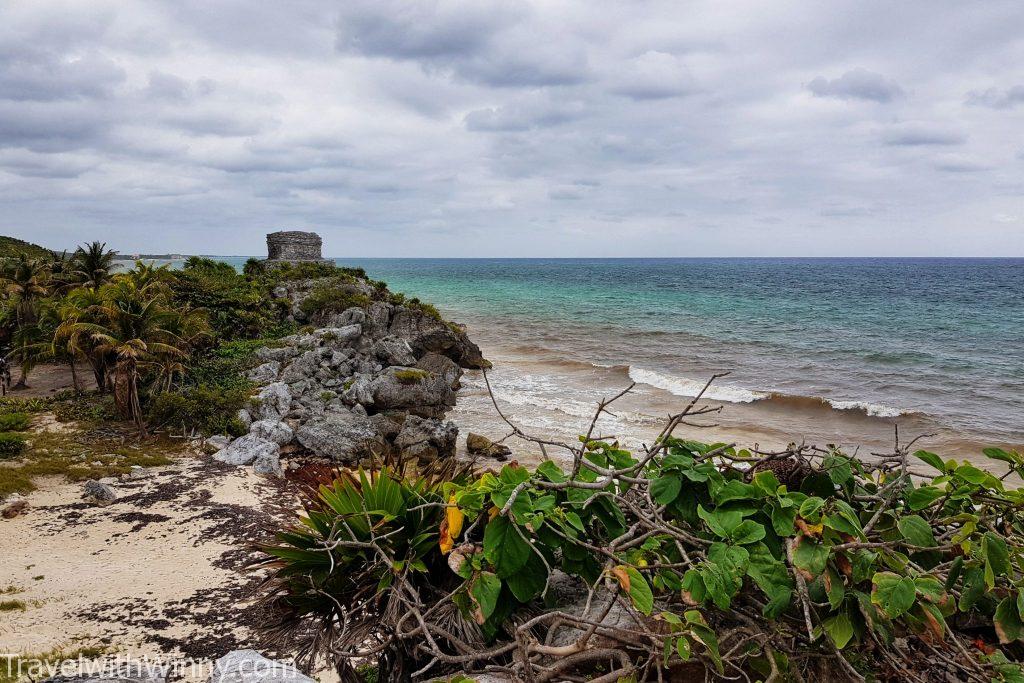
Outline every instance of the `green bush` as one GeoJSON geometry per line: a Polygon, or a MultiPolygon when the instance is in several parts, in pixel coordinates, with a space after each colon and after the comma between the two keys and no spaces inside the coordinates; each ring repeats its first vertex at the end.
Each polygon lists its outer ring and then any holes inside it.
{"type": "Polygon", "coordinates": [[[171,428],[181,428],[185,431],[197,430],[204,434],[229,434],[233,436],[239,436],[245,433],[245,427],[237,418],[237,413],[248,402],[249,386],[238,386],[228,389],[201,385],[172,392],[160,393],[151,398],[148,413],[149,424],[171,428]]]}
{"type": "Polygon", "coordinates": [[[112,396],[93,393],[54,400],[51,407],[57,420],[61,422],[96,422],[106,420],[116,420],[118,417],[112,396]]]}
{"type": "Polygon", "coordinates": [[[313,290],[299,305],[300,310],[306,315],[338,313],[353,307],[365,307],[370,305],[372,299],[352,287],[340,286],[320,286],[313,290]]]}
{"type": "Polygon", "coordinates": [[[23,452],[26,447],[26,440],[24,436],[18,433],[11,432],[0,433],[0,459],[13,457],[23,452]]]}
{"type": "Polygon", "coordinates": [[[27,413],[8,413],[6,414],[0,414],[0,432],[20,431],[24,431],[28,429],[31,419],[27,413]]]}
{"type": "MultiPolygon", "coordinates": [[[[532,470],[516,465],[427,488],[385,470],[371,478],[346,475],[321,492],[301,525],[279,535],[279,544],[264,548],[276,573],[267,586],[272,604],[285,608],[286,620],[271,627],[320,638],[341,619],[358,626],[351,637],[330,635],[340,662],[372,636],[385,645],[377,662],[384,678],[451,652],[482,652],[472,666],[517,666],[538,674],[559,662],[528,643],[547,643],[546,609],[558,622],[566,619],[548,591],[554,568],[593,590],[586,604],[603,605],[622,597],[630,615],[601,626],[602,645],[575,644],[605,663],[614,647],[616,672],[625,675],[650,666],[643,680],[655,680],[654,668],[748,679],[809,680],[851,679],[890,680],[892,662],[912,662],[918,680],[946,680],[945,667],[953,660],[974,680],[1020,681],[1024,620],[1024,491],[968,461],[945,460],[930,452],[901,453],[879,462],[863,462],[834,449],[797,448],[775,455],[667,438],[637,456],[613,443],[580,439],[574,473],[549,460],[532,470]],[[400,605],[417,605],[420,619],[408,619],[400,605]],[[969,651],[947,644],[953,640],[978,644],[969,651]],[[438,645],[423,646],[425,629],[438,645]],[[756,647],[742,644],[756,635],[756,647]]],[[[1024,470],[1024,454],[991,448],[984,453],[1019,476],[1024,470]]],[[[597,669],[571,669],[572,680],[589,680],[597,669]]],[[[458,657],[460,669],[474,657],[458,657]]]]}

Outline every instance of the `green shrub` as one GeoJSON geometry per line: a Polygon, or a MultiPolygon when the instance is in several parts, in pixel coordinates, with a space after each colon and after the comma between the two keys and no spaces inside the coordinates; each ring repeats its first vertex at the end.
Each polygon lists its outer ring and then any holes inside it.
{"type": "Polygon", "coordinates": [[[353,307],[359,307],[363,308],[370,305],[372,299],[352,287],[338,286],[321,286],[314,289],[299,305],[300,310],[306,315],[338,313],[353,307]]]}
{"type": "Polygon", "coordinates": [[[19,412],[15,413],[0,414],[0,432],[20,431],[24,431],[28,429],[31,420],[28,414],[19,412]]]}
{"type": "MultiPolygon", "coordinates": [[[[284,621],[269,627],[304,635],[316,650],[327,633],[340,662],[374,636],[385,645],[377,662],[382,677],[429,662],[463,642],[463,653],[481,652],[473,668],[519,662],[534,675],[550,670],[559,655],[525,647],[523,659],[514,654],[526,632],[537,643],[549,636],[542,612],[562,620],[549,582],[555,569],[575,578],[589,606],[619,603],[629,616],[601,623],[602,645],[618,652],[614,666],[627,674],[639,667],[699,667],[701,678],[733,671],[738,679],[815,680],[851,679],[890,680],[892,662],[912,662],[919,681],[946,681],[944,652],[971,674],[963,680],[1021,681],[1024,634],[1024,490],[970,462],[944,459],[927,451],[899,452],[883,461],[863,462],[834,449],[795,447],[775,455],[666,437],[636,456],[616,443],[582,439],[572,451],[577,473],[548,459],[532,470],[516,465],[429,487],[384,470],[374,477],[345,475],[320,491],[302,524],[279,535],[279,543],[263,549],[275,574],[267,584],[268,600],[286,611],[284,621]],[[332,630],[341,619],[354,626],[351,637],[332,630]],[[947,646],[952,640],[978,644],[971,651],[947,646]],[[400,606],[416,605],[420,619],[412,620],[400,606]],[[423,630],[433,635],[438,645],[424,646],[423,630]],[[742,645],[756,635],[757,647],[742,645]],[[529,621],[537,630],[518,630],[529,621]]],[[[1024,471],[1024,455],[990,447],[983,452],[1018,476],[1024,471]]],[[[591,680],[598,670],[592,667],[561,671],[570,680],[591,680]]],[[[594,658],[608,663],[608,649],[598,649],[594,658]]],[[[585,637],[571,644],[586,652],[585,637]]]]}
{"type": "Polygon", "coordinates": [[[179,391],[160,393],[151,398],[148,413],[149,423],[156,426],[165,426],[169,428],[181,428],[185,431],[197,430],[205,435],[226,433],[235,436],[239,436],[245,433],[245,427],[237,420],[237,413],[247,402],[250,389],[247,385],[227,389],[202,385],[183,389],[179,391]]]}
{"type": "Polygon", "coordinates": [[[44,411],[50,409],[50,400],[41,398],[0,397],[0,414],[19,413],[34,413],[44,411]]]}
{"type": "Polygon", "coordinates": [[[9,458],[17,455],[23,452],[27,446],[25,437],[20,434],[13,432],[0,433],[0,459],[9,458]]]}
{"type": "Polygon", "coordinates": [[[51,406],[57,420],[61,422],[94,422],[119,419],[117,413],[112,396],[95,393],[66,398],[62,400],[55,400],[51,406]]]}

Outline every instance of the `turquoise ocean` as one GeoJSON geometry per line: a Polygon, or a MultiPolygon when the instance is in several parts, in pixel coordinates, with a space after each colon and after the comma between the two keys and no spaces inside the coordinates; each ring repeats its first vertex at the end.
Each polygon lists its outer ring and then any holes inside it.
{"type": "MultiPolygon", "coordinates": [[[[595,401],[636,381],[636,390],[606,427],[626,439],[646,439],[663,416],[687,402],[712,373],[730,372],[709,389],[707,397],[724,406],[708,436],[737,432],[761,443],[812,440],[881,449],[893,439],[897,424],[906,438],[931,433],[927,440],[965,454],[980,444],[1024,445],[1024,259],[831,258],[653,258],[649,259],[337,259],[338,265],[359,266],[394,289],[436,304],[449,317],[463,323],[496,366],[490,376],[495,393],[525,425],[545,432],[584,423],[595,401]]],[[[459,410],[471,424],[498,432],[481,379],[471,374],[459,410]]],[[[245,258],[219,257],[240,267],[245,258]]]]}

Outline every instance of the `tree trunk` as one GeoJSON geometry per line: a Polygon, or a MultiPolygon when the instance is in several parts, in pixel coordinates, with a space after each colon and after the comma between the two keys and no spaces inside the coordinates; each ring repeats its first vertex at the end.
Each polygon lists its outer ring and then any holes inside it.
{"type": "Polygon", "coordinates": [[[72,378],[73,390],[77,393],[81,391],[81,387],[79,381],[75,364],[75,360],[72,358],[69,363],[72,378]]]}
{"type": "Polygon", "coordinates": [[[16,390],[21,390],[29,388],[26,382],[28,373],[28,367],[26,363],[22,362],[19,367],[19,377],[13,388],[16,390]]]}
{"type": "Polygon", "coordinates": [[[145,428],[138,391],[136,363],[132,360],[121,361],[115,366],[114,379],[114,398],[119,414],[126,419],[133,421],[139,429],[141,433],[145,434],[145,428]]]}

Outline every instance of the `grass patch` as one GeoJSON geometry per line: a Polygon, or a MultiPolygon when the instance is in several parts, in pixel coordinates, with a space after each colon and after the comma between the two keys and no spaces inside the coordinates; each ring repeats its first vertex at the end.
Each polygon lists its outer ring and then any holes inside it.
{"type": "Polygon", "coordinates": [[[0,414],[0,432],[19,431],[24,431],[28,429],[31,419],[27,413],[19,412],[11,412],[13,413],[0,414]]]}
{"type": "Polygon", "coordinates": [[[0,595],[11,595],[21,593],[25,590],[12,584],[4,588],[0,588],[0,595]]]}
{"type": "Polygon", "coordinates": [[[401,384],[410,385],[419,383],[429,377],[429,372],[421,369],[403,369],[394,372],[394,376],[401,384]]]}
{"type": "Polygon", "coordinates": [[[34,480],[45,476],[62,476],[69,481],[79,481],[128,474],[133,466],[150,467],[164,466],[172,463],[174,457],[183,453],[187,444],[160,434],[128,445],[123,444],[121,437],[112,435],[96,436],[87,430],[30,433],[30,445],[15,464],[0,467],[0,497],[16,493],[26,494],[36,489],[34,480]]]}
{"type": "Polygon", "coordinates": [[[0,600],[0,612],[6,612],[18,610],[23,612],[26,608],[26,602],[19,600],[0,600]]]}
{"type": "Polygon", "coordinates": [[[26,439],[22,434],[15,432],[2,432],[0,435],[0,460],[10,459],[24,451],[26,447],[26,439]]]}

